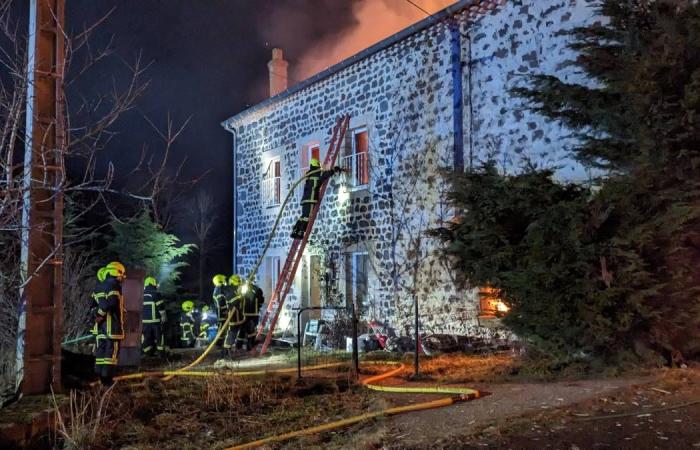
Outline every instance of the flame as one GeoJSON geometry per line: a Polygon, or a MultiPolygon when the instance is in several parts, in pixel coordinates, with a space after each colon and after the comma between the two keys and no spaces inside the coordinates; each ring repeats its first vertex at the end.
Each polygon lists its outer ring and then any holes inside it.
{"type": "MultiPolygon", "coordinates": [[[[367,0],[354,3],[353,8],[353,14],[357,23],[344,31],[339,35],[318,44],[305,54],[294,71],[297,79],[305,79],[357,53],[417,22],[426,18],[426,13],[404,0],[367,0]]],[[[417,5],[428,13],[433,14],[456,2],[455,0],[411,0],[417,5]]]]}
{"type": "Polygon", "coordinates": [[[507,313],[510,309],[502,300],[498,300],[498,301],[496,304],[496,308],[498,312],[503,313],[507,313]]]}
{"type": "Polygon", "coordinates": [[[509,312],[510,308],[501,298],[501,293],[499,289],[490,286],[480,287],[479,294],[482,300],[482,314],[491,315],[495,314],[499,316],[503,315],[509,312]]]}

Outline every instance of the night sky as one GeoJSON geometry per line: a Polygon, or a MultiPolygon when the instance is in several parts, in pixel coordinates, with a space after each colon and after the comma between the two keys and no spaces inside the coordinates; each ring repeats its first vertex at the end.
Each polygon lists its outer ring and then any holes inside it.
{"type": "MultiPolygon", "coordinates": [[[[214,235],[221,245],[207,265],[206,275],[231,271],[232,207],[232,180],[231,135],[219,125],[222,121],[266,98],[268,93],[267,65],[273,47],[282,47],[290,64],[290,86],[306,77],[319,67],[309,67],[309,61],[324,68],[425,17],[424,8],[434,12],[455,0],[248,0],[66,0],[66,27],[70,36],[94,24],[113,10],[95,30],[89,43],[92,50],[109,46],[114,52],[80,77],[68,76],[72,83],[68,90],[69,110],[75,109],[79,96],[94,100],[114,85],[123,86],[130,78],[127,68],[140,54],[142,63],[150,65],[143,80],[149,83],[147,91],[137,101],[134,109],[123,115],[111,128],[116,133],[99,157],[98,168],[113,162],[116,170],[114,188],[125,189],[138,183],[135,176],[127,176],[136,165],[144,148],[157,159],[165,146],[144,116],[164,130],[169,115],[176,127],[190,118],[189,124],[174,145],[168,166],[172,172],[186,159],[180,180],[185,182],[204,177],[187,194],[193,198],[199,189],[213,194],[219,212],[214,235]]],[[[194,241],[186,215],[187,199],[182,199],[183,218],[174,224],[174,231],[186,242],[194,241]]],[[[19,29],[26,29],[29,1],[17,0],[11,5],[19,29]]],[[[73,76],[85,54],[79,54],[72,63],[73,76]]],[[[73,126],[79,121],[77,114],[72,114],[73,126]]],[[[183,281],[193,281],[194,271],[183,281]]]]}
{"type": "MultiPolygon", "coordinates": [[[[350,1],[330,0],[277,0],[273,1],[213,0],[67,0],[66,27],[77,32],[116,8],[95,33],[91,43],[95,47],[105,45],[111,38],[114,54],[91,69],[88,75],[79,79],[72,88],[84,95],[94,95],[109,86],[114,78],[118,83],[128,78],[125,62],[131,63],[140,51],[143,63],[152,63],[145,77],[151,82],[148,90],[137,103],[138,110],[127,113],[115,127],[118,134],[110,143],[104,157],[116,163],[118,185],[129,185],[123,177],[137,161],[143,145],[157,154],[164,146],[142,115],[147,116],[159,126],[164,126],[169,112],[176,125],[191,117],[189,125],[174,146],[174,154],[170,160],[172,167],[187,158],[183,179],[187,180],[208,173],[197,188],[210,191],[219,205],[220,215],[215,234],[223,244],[210,263],[207,272],[229,272],[231,261],[231,203],[232,185],[231,136],[219,125],[221,121],[265,98],[268,78],[267,65],[272,47],[283,44],[286,58],[293,64],[314,42],[331,37],[353,23],[350,1]]],[[[187,223],[178,223],[175,228],[185,241],[189,240],[187,223]]]]}

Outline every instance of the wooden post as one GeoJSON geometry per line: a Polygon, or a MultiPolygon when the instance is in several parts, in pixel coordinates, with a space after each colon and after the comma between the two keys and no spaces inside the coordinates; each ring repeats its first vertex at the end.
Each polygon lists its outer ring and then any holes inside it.
{"type": "Polygon", "coordinates": [[[64,14],[65,0],[30,0],[27,82],[26,137],[23,182],[22,247],[22,279],[26,283],[21,291],[22,306],[18,340],[18,381],[24,394],[38,394],[61,390],[61,366],[63,243],[63,219],[64,153],[66,142],[64,123],[64,98],[63,90],[65,45],[64,34],[64,14]]]}

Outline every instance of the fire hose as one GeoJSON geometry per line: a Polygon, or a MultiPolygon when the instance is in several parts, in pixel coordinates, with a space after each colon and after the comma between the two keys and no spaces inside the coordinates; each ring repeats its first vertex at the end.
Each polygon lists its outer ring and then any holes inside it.
{"type": "MultiPolygon", "coordinates": [[[[404,370],[404,365],[399,363],[399,367],[378,375],[366,378],[360,382],[366,388],[379,391],[398,393],[427,394],[444,393],[453,395],[441,399],[404,406],[389,408],[379,411],[366,413],[324,424],[290,432],[276,435],[228,448],[225,450],[238,450],[254,448],[273,443],[286,441],[294,438],[316,434],[348,426],[376,418],[396,415],[408,412],[439,408],[479,398],[483,395],[480,391],[468,388],[450,387],[400,387],[396,386],[390,387],[371,384],[381,381],[396,375],[404,370]]],[[[383,362],[390,365],[392,362],[383,362]]]]}
{"type": "MultiPolygon", "coordinates": [[[[253,267],[248,276],[245,283],[249,285],[251,284],[267,252],[281,220],[283,214],[297,186],[306,180],[306,178],[317,173],[321,173],[324,169],[310,170],[303,176],[294,182],[290,188],[281,206],[276,218],[272,229],[264,247],[256,263],[253,267]]],[[[196,366],[202,362],[211,351],[221,337],[223,333],[228,327],[231,321],[235,311],[232,310],[212,341],[205,349],[203,353],[191,363],[175,371],[175,373],[168,375],[163,379],[168,382],[174,375],[188,370],[196,366]]]]}

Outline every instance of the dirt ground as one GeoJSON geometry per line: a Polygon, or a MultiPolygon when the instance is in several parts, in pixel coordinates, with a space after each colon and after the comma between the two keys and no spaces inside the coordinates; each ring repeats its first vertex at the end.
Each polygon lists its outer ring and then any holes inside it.
{"type": "MultiPolygon", "coordinates": [[[[407,369],[400,375],[381,384],[409,386],[463,386],[475,388],[488,394],[482,398],[444,408],[409,413],[367,422],[325,433],[275,444],[272,448],[347,448],[370,449],[496,448],[529,449],[552,448],[569,450],[606,448],[665,449],[700,448],[700,403],[687,404],[700,400],[700,368],[661,370],[626,377],[549,382],[528,381],[520,372],[521,362],[511,355],[469,356],[452,354],[421,360],[421,378],[411,378],[411,358],[404,360],[407,369]]],[[[346,358],[343,366],[306,373],[303,383],[298,383],[294,373],[256,377],[233,377],[227,376],[180,378],[168,383],[156,379],[117,386],[100,421],[99,431],[85,448],[157,449],[222,448],[387,408],[437,399],[445,395],[409,395],[374,392],[353,384],[346,358]]],[[[282,353],[264,359],[248,358],[232,363],[209,361],[203,365],[206,370],[227,369],[253,370],[295,366],[293,355],[282,353]]],[[[376,363],[363,365],[363,377],[395,367],[376,363]]],[[[340,361],[332,356],[324,355],[306,360],[304,365],[340,361]]],[[[385,354],[363,355],[366,360],[391,358],[385,354]]],[[[93,429],[95,422],[79,425],[78,430],[93,429]]],[[[181,360],[168,363],[168,368],[181,366],[181,360]]]]}

